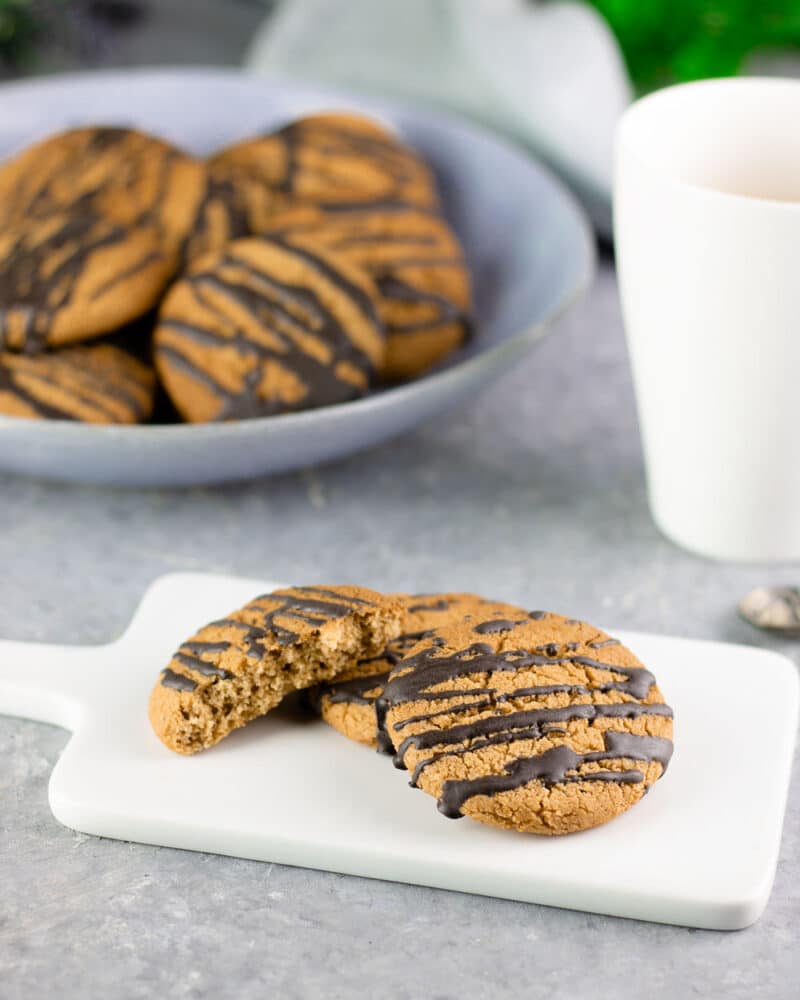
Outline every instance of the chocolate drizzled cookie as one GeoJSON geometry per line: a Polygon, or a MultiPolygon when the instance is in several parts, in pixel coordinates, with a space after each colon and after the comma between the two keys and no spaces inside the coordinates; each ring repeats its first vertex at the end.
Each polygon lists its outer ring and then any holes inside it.
{"type": "Polygon", "coordinates": [[[512,605],[491,601],[473,594],[461,593],[444,593],[421,595],[393,594],[405,609],[406,618],[402,634],[390,642],[381,654],[355,663],[332,681],[319,686],[309,693],[311,705],[326,722],[350,739],[375,746],[377,742],[377,725],[374,703],[382,694],[391,669],[399,663],[410,650],[422,641],[434,637],[436,628],[459,623],[467,616],[482,620],[488,616],[523,615],[524,611],[512,605]]]}
{"type": "Polygon", "coordinates": [[[291,246],[278,240],[248,239],[229,243],[221,252],[201,258],[169,291],[160,310],[154,337],[156,367],[174,404],[187,420],[197,422],[269,415],[346,401],[365,393],[385,354],[385,335],[376,311],[374,286],[363,271],[335,253],[291,246]]]}
{"type": "Polygon", "coordinates": [[[342,112],[332,112],[299,118],[273,133],[241,142],[217,153],[211,163],[239,168],[279,192],[298,200],[322,205],[355,204],[394,201],[430,208],[438,205],[435,182],[429,169],[414,152],[375,120],[361,115],[342,112]]]}
{"type": "Polygon", "coordinates": [[[536,613],[475,620],[439,630],[423,640],[393,670],[376,707],[384,745],[394,747],[396,764],[411,771],[411,783],[438,798],[440,811],[451,819],[466,815],[490,825],[543,834],[569,833],[604,823],[636,803],[665,771],[672,752],[672,717],[651,674],[629,650],[594,627],[555,615],[536,613]]]}
{"type": "Polygon", "coordinates": [[[158,228],[152,225],[124,226],[86,211],[54,214],[0,230],[0,349],[36,353],[48,348],[84,340],[118,329],[154,306],[173,270],[174,256],[165,250],[158,228]]]}
{"type": "Polygon", "coordinates": [[[73,129],[48,138],[27,148],[0,166],[0,222],[5,226],[16,226],[34,220],[47,220],[55,214],[91,214],[122,226],[136,226],[144,222],[159,228],[163,242],[170,250],[177,248],[190,229],[204,189],[205,173],[204,165],[165,141],[133,129],[101,126],[73,129]]]}
{"type": "Polygon", "coordinates": [[[165,745],[176,752],[190,754],[214,744],[235,729],[274,708],[289,692],[311,686],[342,672],[354,660],[378,654],[401,630],[404,613],[399,603],[374,591],[354,586],[321,587],[292,587],[258,597],[223,619],[210,623],[181,645],[161,674],[150,696],[149,717],[154,730],[165,745]]]}
{"type": "Polygon", "coordinates": [[[268,217],[268,232],[302,244],[322,246],[341,254],[368,271],[378,289],[378,308],[387,331],[387,352],[381,374],[388,379],[406,378],[420,374],[463,344],[470,330],[471,292],[468,270],[461,245],[449,225],[440,215],[400,203],[386,203],[367,206],[343,206],[326,210],[308,205],[293,206],[268,217]]]}
{"type": "Polygon", "coordinates": [[[135,423],[145,421],[152,413],[155,390],[155,375],[151,369],[127,352],[111,344],[104,343],[68,348],[32,356],[0,352],[0,413],[16,417],[45,418],[103,424],[116,423],[135,423]]]}

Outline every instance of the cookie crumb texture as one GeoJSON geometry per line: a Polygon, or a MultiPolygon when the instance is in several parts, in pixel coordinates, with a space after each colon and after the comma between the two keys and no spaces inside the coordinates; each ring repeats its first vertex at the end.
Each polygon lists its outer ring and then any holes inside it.
{"type": "Polygon", "coordinates": [[[395,749],[395,763],[410,770],[411,784],[438,798],[440,812],[453,819],[464,815],[492,826],[546,835],[572,833],[602,824],[633,806],[664,773],[672,753],[672,715],[651,674],[629,650],[597,628],[553,614],[536,612],[500,620],[470,621],[437,630],[432,638],[421,641],[392,672],[377,706],[378,720],[395,749]]]}
{"type": "Polygon", "coordinates": [[[155,376],[152,370],[127,352],[111,344],[96,344],[62,349],[57,352],[29,356],[0,351],[0,413],[17,417],[58,419],[100,424],[126,424],[142,422],[148,418],[153,410],[155,390],[155,376]]]}
{"type": "Polygon", "coordinates": [[[375,289],[368,275],[335,252],[290,246],[277,240],[247,239],[228,244],[221,252],[202,257],[169,291],[160,309],[154,337],[155,359],[158,373],[175,406],[188,421],[200,422],[270,415],[346,401],[364,394],[385,355],[385,334],[377,314],[375,289]]]}
{"type": "Polygon", "coordinates": [[[212,622],[182,644],[160,676],[150,696],[149,715],[154,732],[169,749],[188,755],[213,745],[239,727],[271,710],[290,692],[312,686],[341,672],[355,660],[375,655],[401,632],[405,609],[393,599],[364,588],[352,586],[316,587],[291,587],[260,596],[222,620],[212,622]]]}
{"type": "Polygon", "coordinates": [[[332,681],[318,686],[310,694],[311,707],[330,725],[349,739],[376,747],[378,737],[375,703],[383,693],[390,672],[410,650],[422,641],[433,637],[437,628],[458,623],[470,617],[477,621],[497,618],[511,614],[524,615],[524,611],[518,607],[467,593],[410,594],[392,595],[405,608],[406,616],[403,633],[391,641],[379,655],[356,662],[332,681]]]}

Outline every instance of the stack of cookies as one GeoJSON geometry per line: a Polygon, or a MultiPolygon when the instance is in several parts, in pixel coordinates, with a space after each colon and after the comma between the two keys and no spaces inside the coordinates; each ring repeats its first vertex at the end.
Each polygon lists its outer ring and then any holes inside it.
{"type": "Polygon", "coordinates": [[[150,699],[150,720],[156,734],[170,750],[189,755],[210,747],[241,726],[273,709],[290,693],[303,690],[311,707],[344,736],[393,755],[396,767],[410,771],[411,783],[437,799],[440,812],[451,819],[465,815],[495,827],[547,835],[571,833],[605,823],[639,801],[666,769],[672,753],[672,716],[650,671],[617,640],[584,622],[541,611],[530,611],[470,594],[386,595],[354,586],[305,586],[268,593],[203,628],[181,645],[157,680],[150,699]]]}
{"type": "Polygon", "coordinates": [[[462,248],[443,215],[432,172],[419,156],[375,120],[350,113],[327,113],[301,118],[270,134],[248,139],[201,161],[158,138],[125,127],[78,128],[39,142],[0,167],[0,414],[103,423],[135,423],[154,419],[166,419],[205,422],[279,414],[356,399],[377,383],[413,377],[435,365],[466,340],[471,306],[470,282],[462,248]]]}

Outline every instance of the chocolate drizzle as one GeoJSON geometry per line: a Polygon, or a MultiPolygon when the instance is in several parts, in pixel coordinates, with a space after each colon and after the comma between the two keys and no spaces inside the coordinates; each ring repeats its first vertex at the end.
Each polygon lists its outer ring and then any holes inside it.
{"type": "Polygon", "coordinates": [[[233,645],[245,654],[246,658],[252,660],[257,660],[267,653],[264,643],[273,637],[280,643],[284,633],[291,637],[292,633],[287,633],[277,625],[273,625],[271,632],[264,628],[231,618],[216,620],[208,625],[211,627],[231,628],[238,631],[239,635],[233,645]]]}
{"type": "Polygon", "coordinates": [[[419,642],[432,637],[434,629],[424,629],[411,632],[406,632],[390,643],[384,655],[393,665],[397,664],[405,655],[409,651],[419,642]]]}
{"type": "MultiPolygon", "coordinates": [[[[439,598],[428,602],[424,601],[421,603],[410,605],[407,610],[410,614],[426,612],[443,612],[449,610],[450,606],[450,602],[444,598],[439,598]]],[[[421,598],[426,598],[432,595],[416,595],[421,598]]]]}
{"type": "Polygon", "coordinates": [[[161,677],[161,685],[165,687],[174,689],[180,691],[191,691],[195,690],[197,686],[197,682],[183,674],[178,673],[169,668],[165,668],[162,672],[161,677]]]}
{"type": "Polygon", "coordinates": [[[337,681],[333,684],[322,684],[317,686],[311,694],[311,703],[315,711],[319,712],[324,697],[332,704],[352,704],[368,706],[374,704],[375,696],[369,696],[368,692],[378,689],[382,690],[389,676],[389,670],[377,673],[358,676],[347,680],[337,681]]]}
{"type": "Polygon", "coordinates": [[[388,669],[375,673],[369,673],[346,679],[318,685],[310,695],[311,708],[319,714],[324,698],[331,704],[351,704],[371,706],[382,691],[389,676],[391,667],[395,666],[414,645],[431,636],[433,630],[422,630],[403,634],[391,642],[381,654],[359,661],[359,667],[364,667],[371,664],[380,662],[388,665],[388,669]],[[372,695],[367,693],[371,691],[379,692],[372,695]]]}
{"type": "MultiPolygon", "coordinates": [[[[428,317],[405,322],[391,321],[387,324],[391,335],[406,335],[420,332],[444,324],[456,324],[462,327],[462,341],[471,339],[473,328],[470,314],[443,295],[431,291],[427,291],[402,279],[396,272],[374,275],[379,292],[386,303],[419,304],[434,307],[436,311],[435,319],[428,317]]],[[[401,266],[414,266],[412,261],[403,261],[401,266]]],[[[430,261],[420,260],[419,266],[428,266],[430,261]]],[[[459,262],[459,266],[463,268],[463,262],[459,262]]],[[[394,264],[398,270],[400,265],[394,264]]]]}
{"type": "MultiPolygon", "coordinates": [[[[233,616],[211,622],[206,628],[221,630],[232,630],[238,634],[231,640],[223,639],[205,640],[193,638],[183,643],[173,657],[172,662],[213,681],[233,679],[236,675],[219,666],[219,660],[233,648],[248,660],[259,660],[268,653],[270,644],[276,642],[283,647],[299,641],[300,635],[285,624],[286,620],[299,621],[314,628],[319,628],[328,622],[346,616],[359,607],[372,606],[370,601],[320,588],[304,587],[257,597],[233,616]],[[264,608],[262,602],[276,606],[264,608]],[[246,619],[257,618],[257,623],[246,619]]],[[[192,691],[198,684],[191,679],[168,668],[162,675],[162,686],[192,691]],[[183,680],[192,687],[180,687],[183,680]]]]}
{"type": "MultiPolygon", "coordinates": [[[[426,768],[444,757],[457,757],[489,747],[536,740],[557,733],[566,735],[569,722],[584,720],[589,726],[599,719],[632,719],[649,716],[672,718],[671,708],[661,703],[643,704],[655,680],[645,667],[603,662],[574,652],[574,642],[560,648],[554,642],[532,653],[526,650],[497,650],[485,643],[475,643],[463,650],[442,657],[433,645],[404,660],[376,703],[380,751],[391,753],[394,749],[385,724],[388,712],[403,705],[441,702],[443,707],[393,722],[393,733],[427,722],[434,723],[399,740],[394,757],[395,765],[404,769],[406,753],[412,748],[425,754],[417,761],[410,781],[415,787],[426,768]],[[613,679],[589,683],[554,684],[550,682],[503,691],[488,685],[454,688],[446,682],[470,677],[559,665],[571,665],[610,673],[613,679]],[[500,708],[518,700],[565,693],[577,699],[615,691],[630,700],[601,703],[580,700],[561,707],[536,706],[510,711],[500,708]],[[441,728],[432,720],[498,709],[464,723],[441,728]],[[449,705],[445,703],[455,698],[468,700],[449,705]]],[[[440,808],[446,816],[460,816],[465,801],[476,795],[490,795],[517,788],[536,780],[549,784],[589,780],[593,781],[644,782],[642,770],[584,770],[584,765],[607,760],[625,758],[644,763],[656,760],[665,770],[673,747],[670,740],[604,729],[605,751],[579,754],[567,746],[558,746],[535,756],[517,759],[506,765],[505,772],[462,781],[446,781],[441,791],[440,808]]]]}
{"type": "Polygon", "coordinates": [[[277,186],[284,193],[316,201],[326,208],[335,208],[344,203],[367,203],[395,199],[406,203],[420,201],[429,204],[436,204],[435,191],[426,169],[417,157],[391,134],[376,127],[366,128],[334,114],[301,119],[289,124],[267,139],[282,142],[284,151],[284,174],[277,186]]]}
{"type": "Polygon", "coordinates": [[[90,214],[113,218],[127,226],[145,222],[168,223],[173,196],[186,197],[185,191],[173,191],[173,172],[176,166],[190,161],[177,148],[144,133],[121,127],[92,127],[69,130],[28,148],[6,164],[16,180],[3,190],[0,218],[5,225],[45,219],[66,211],[77,216],[90,214]]]}
{"type": "MultiPolygon", "coordinates": [[[[204,320],[188,322],[170,314],[169,299],[156,331],[156,355],[210,390],[220,400],[214,419],[221,420],[267,415],[345,401],[367,389],[374,371],[374,358],[357,344],[331,304],[318,295],[312,280],[302,285],[290,283],[254,265],[232,244],[213,265],[193,272],[183,278],[204,320]],[[215,374],[213,365],[196,364],[191,346],[236,353],[245,372],[236,388],[215,374]],[[304,391],[295,399],[263,393],[265,364],[289,373],[303,385],[304,391]],[[241,323],[233,321],[237,314],[251,316],[253,325],[264,331],[263,337],[254,338],[241,323]]],[[[318,255],[273,238],[270,242],[288,259],[301,262],[307,273],[315,271],[322,283],[340,289],[363,318],[366,329],[374,331],[376,351],[380,343],[380,325],[372,302],[364,291],[318,255]]]]}
{"type": "Polygon", "coordinates": [[[87,346],[64,348],[58,352],[34,356],[4,352],[0,356],[0,392],[4,397],[2,409],[15,414],[21,409],[24,415],[99,423],[131,422],[145,418],[152,408],[154,380],[150,371],[127,353],[110,344],[94,344],[87,346]]]}
{"type": "MultiPolygon", "coordinates": [[[[315,586],[302,586],[293,588],[297,593],[308,593],[313,594],[336,601],[342,601],[342,595],[335,591],[315,586]]],[[[368,607],[375,607],[374,602],[353,596],[347,596],[346,601],[351,605],[358,605],[368,607]]]]}
{"type": "MultiPolygon", "coordinates": [[[[219,169],[207,168],[205,178],[205,186],[202,197],[197,207],[191,228],[181,245],[181,261],[184,266],[203,253],[215,250],[227,242],[250,235],[254,230],[248,203],[252,182],[245,178],[236,178],[219,169]]],[[[265,199],[267,189],[259,185],[259,194],[263,190],[265,199]]]]}
{"type": "Polygon", "coordinates": [[[207,647],[206,652],[224,652],[230,647],[228,643],[185,643],[173,656],[174,661],[206,677],[215,677],[228,680],[234,676],[231,672],[215,666],[202,659],[199,655],[193,655],[184,651],[192,647],[207,647]]]}
{"type": "MultiPolygon", "coordinates": [[[[140,246],[130,241],[129,231],[90,214],[66,214],[3,234],[3,265],[0,269],[0,348],[34,354],[43,351],[49,344],[52,328],[60,312],[68,307],[77,308],[83,300],[87,305],[109,294],[118,295],[117,288],[164,259],[162,254],[154,252],[151,246],[140,246]],[[94,288],[90,298],[82,299],[82,278],[96,266],[101,268],[105,259],[115,262],[106,282],[94,288]],[[124,256],[131,262],[120,271],[117,261],[119,248],[129,245],[131,251],[124,256]]],[[[121,312],[120,323],[131,318],[129,306],[121,312]]],[[[142,311],[151,303],[145,302],[142,311]]]]}
{"type": "Polygon", "coordinates": [[[506,619],[494,619],[479,624],[474,627],[473,631],[480,634],[492,634],[512,631],[516,626],[525,623],[521,621],[513,621],[506,619]]]}
{"type": "Polygon", "coordinates": [[[456,339],[463,341],[470,337],[472,329],[466,262],[458,240],[441,217],[414,207],[384,202],[370,205],[338,205],[335,210],[291,210],[273,220],[268,231],[280,234],[291,242],[299,239],[312,240],[347,256],[371,275],[380,293],[382,317],[390,337],[433,332],[445,327],[452,337],[452,327],[457,327],[456,339]]]}
{"type": "Polygon", "coordinates": [[[452,780],[444,782],[439,799],[438,808],[447,818],[460,818],[464,804],[471,798],[481,795],[493,796],[501,792],[514,790],[536,780],[547,786],[586,781],[600,781],[622,783],[640,783],[644,781],[644,774],[639,769],[582,771],[583,764],[614,759],[630,759],[636,761],[658,761],[664,770],[672,754],[672,742],[666,739],[608,731],[604,735],[605,751],[579,754],[566,745],[559,745],[535,756],[515,759],[507,764],[503,773],[462,780],[452,780]]]}
{"type": "MultiPolygon", "coordinates": [[[[276,621],[278,617],[302,622],[313,627],[319,627],[328,621],[345,616],[353,610],[352,605],[291,595],[277,608],[263,613],[262,626],[265,631],[274,634],[281,645],[287,645],[298,641],[299,634],[285,627],[278,625],[276,621]]],[[[276,595],[264,595],[260,600],[273,600],[276,595]]]]}
{"type": "Polygon", "coordinates": [[[526,740],[538,740],[556,731],[551,725],[581,720],[590,721],[600,718],[617,718],[632,719],[644,716],[672,717],[671,710],[663,704],[645,705],[635,702],[614,703],[597,705],[590,702],[575,704],[561,708],[542,708],[490,717],[444,730],[432,730],[406,737],[398,746],[394,762],[399,769],[404,769],[403,758],[408,749],[427,750],[470,742],[465,748],[434,754],[416,765],[412,785],[416,783],[423,770],[442,756],[458,756],[489,746],[506,744],[526,740]]]}

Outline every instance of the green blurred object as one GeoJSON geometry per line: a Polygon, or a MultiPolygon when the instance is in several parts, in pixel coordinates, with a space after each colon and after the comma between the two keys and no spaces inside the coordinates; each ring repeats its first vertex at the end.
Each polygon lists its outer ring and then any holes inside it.
{"type": "Polygon", "coordinates": [[[757,50],[785,51],[800,48],[800,0],[587,0],[605,19],[619,42],[633,83],[640,92],[672,83],[711,77],[736,75],[748,55],[757,50]]]}
{"type": "Polygon", "coordinates": [[[29,59],[36,39],[41,29],[41,4],[33,0],[0,0],[0,60],[8,66],[19,66],[29,59]]]}
{"type": "Polygon", "coordinates": [[[37,69],[42,50],[61,51],[81,64],[100,63],[111,49],[118,33],[137,23],[147,12],[146,0],[0,0],[0,69],[4,75],[12,75],[37,69]]]}

